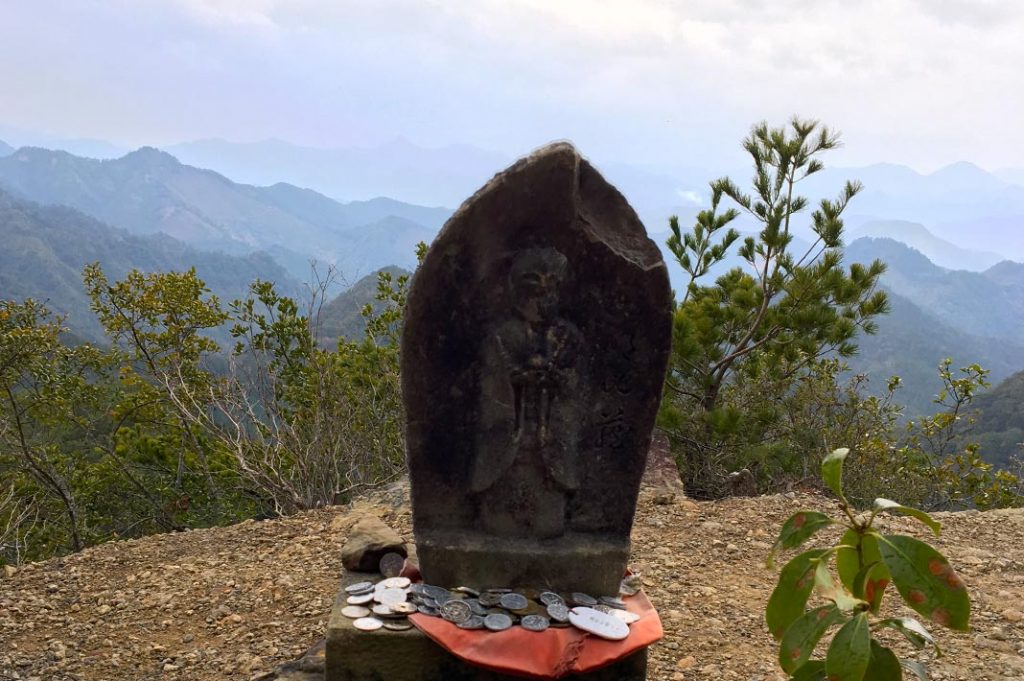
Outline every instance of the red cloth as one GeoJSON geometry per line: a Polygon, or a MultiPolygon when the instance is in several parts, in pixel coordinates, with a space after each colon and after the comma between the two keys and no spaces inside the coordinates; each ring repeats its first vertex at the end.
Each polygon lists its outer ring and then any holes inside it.
{"type": "Polygon", "coordinates": [[[502,673],[537,678],[550,679],[597,669],[622,659],[662,638],[663,630],[658,613],[642,591],[633,596],[624,598],[628,610],[640,616],[639,620],[630,625],[630,634],[626,639],[619,641],[606,640],[589,634],[574,627],[550,628],[542,632],[531,632],[517,625],[500,633],[487,630],[464,630],[443,619],[420,614],[410,615],[409,620],[429,637],[455,655],[475,665],[502,673]]]}

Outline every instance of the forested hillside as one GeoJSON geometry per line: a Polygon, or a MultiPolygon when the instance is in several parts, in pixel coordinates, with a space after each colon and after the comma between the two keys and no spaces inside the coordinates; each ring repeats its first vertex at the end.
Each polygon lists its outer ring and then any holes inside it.
{"type": "Polygon", "coordinates": [[[188,270],[192,266],[213,292],[226,302],[246,296],[250,284],[257,279],[273,281],[281,291],[291,295],[300,295],[300,285],[267,255],[258,253],[236,256],[198,250],[164,234],[137,235],[104,224],[74,209],[62,206],[45,206],[17,199],[0,189],[0,299],[19,300],[31,297],[46,304],[52,310],[67,315],[67,325],[81,338],[98,339],[102,332],[82,283],[82,269],[87,264],[98,261],[112,278],[121,278],[133,268],[151,272],[188,270]]]}
{"type": "Polygon", "coordinates": [[[310,190],[282,184],[265,187],[238,184],[217,173],[182,164],[170,154],[146,147],[117,159],[100,160],[77,157],[65,152],[26,147],[0,160],[0,187],[19,197],[45,204],[61,204],[73,207],[101,221],[136,234],[165,233],[193,246],[242,254],[260,250],[272,251],[297,279],[309,277],[309,259],[335,265],[350,277],[392,264],[412,266],[415,259],[410,244],[430,240],[450,211],[381,199],[343,204],[310,190]],[[397,218],[410,238],[392,240],[387,233],[373,237],[397,218]]]}
{"type": "Polygon", "coordinates": [[[1003,466],[1010,465],[1012,457],[1024,458],[1024,369],[1014,374],[988,392],[981,395],[975,400],[976,420],[973,426],[973,431],[967,438],[979,441],[987,460],[1003,466]]]}

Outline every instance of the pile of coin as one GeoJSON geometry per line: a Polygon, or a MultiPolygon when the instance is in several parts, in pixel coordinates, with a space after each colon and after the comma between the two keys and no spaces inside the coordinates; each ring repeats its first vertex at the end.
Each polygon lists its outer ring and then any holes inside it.
{"type": "MultiPolygon", "coordinates": [[[[389,577],[377,582],[362,582],[346,587],[347,606],[342,609],[342,614],[355,620],[354,625],[358,630],[371,631],[383,628],[397,631],[409,629],[408,615],[414,613],[441,618],[462,629],[502,631],[517,625],[528,631],[541,632],[551,627],[575,627],[603,638],[619,640],[628,637],[630,624],[638,620],[639,616],[627,610],[625,602],[618,596],[593,597],[584,593],[561,594],[551,591],[528,589],[495,588],[479,591],[466,587],[457,587],[451,590],[437,586],[412,582],[404,577],[389,577]]],[[[634,585],[623,581],[622,595],[636,594],[634,585]]]]}

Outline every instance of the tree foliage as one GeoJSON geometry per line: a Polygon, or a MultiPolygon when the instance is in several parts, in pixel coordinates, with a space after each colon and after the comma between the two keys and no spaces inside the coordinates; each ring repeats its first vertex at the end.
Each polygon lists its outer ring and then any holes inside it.
{"type": "Polygon", "coordinates": [[[747,193],[727,177],[711,182],[711,207],[699,213],[692,231],[683,233],[677,218],[672,218],[668,246],[689,279],[675,313],[671,365],[660,423],[673,439],[690,492],[702,496],[721,492],[725,472],[746,465],[763,437],[758,421],[732,399],[729,390],[740,382],[758,376],[773,384],[774,396],[784,394],[827,355],[849,356],[856,351],[855,334],[875,332],[874,317],[887,311],[887,299],[876,287],[885,265],[878,261],[844,267],[842,255],[843,211],[862,187],[848,181],[835,200],[823,199],[810,215],[811,246],[801,254],[793,250],[795,222],[809,205],[808,199],[797,194],[798,183],[823,169],[820,155],[839,146],[839,136],[817,123],[794,118],[787,127],[771,128],[763,123],[755,126],[743,144],[755,167],[751,191],[747,193]],[[743,265],[730,269],[712,282],[706,282],[714,266],[722,262],[734,246],[743,265]],[[729,225],[743,213],[758,224],[758,233],[743,237],[729,225]],[[727,198],[736,206],[722,210],[722,198],[727,198]]]}

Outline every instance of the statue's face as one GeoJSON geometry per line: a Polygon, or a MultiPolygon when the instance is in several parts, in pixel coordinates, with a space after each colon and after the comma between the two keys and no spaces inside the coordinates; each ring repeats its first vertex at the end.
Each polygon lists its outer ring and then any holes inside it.
{"type": "Polygon", "coordinates": [[[516,291],[519,311],[528,322],[547,322],[553,320],[557,314],[558,308],[558,276],[552,272],[532,271],[524,274],[516,283],[516,291]]]}

